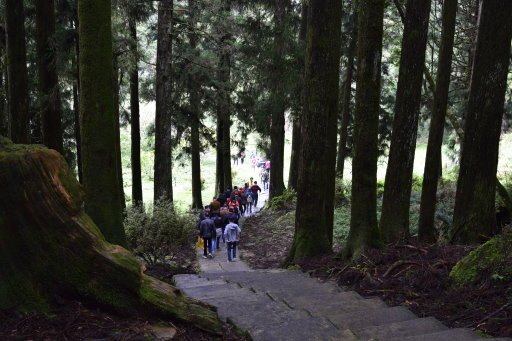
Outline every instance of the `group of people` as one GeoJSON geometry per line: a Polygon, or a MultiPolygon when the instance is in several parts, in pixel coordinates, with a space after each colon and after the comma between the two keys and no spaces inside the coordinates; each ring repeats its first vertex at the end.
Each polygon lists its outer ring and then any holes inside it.
{"type": "Polygon", "coordinates": [[[221,239],[227,246],[228,262],[236,261],[236,255],[237,245],[239,241],[241,230],[239,226],[239,219],[246,214],[252,214],[253,210],[257,206],[258,196],[262,191],[257,182],[251,179],[250,183],[245,183],[243,187],[234,186],[234,189],[229,188],[224,192],[213,198],[212,202],[200,213],[198,228],[199,234],[203,241],[203,258],[213,258],[213,254],[216,250],[220,250],[220,245],[221,239]]]}

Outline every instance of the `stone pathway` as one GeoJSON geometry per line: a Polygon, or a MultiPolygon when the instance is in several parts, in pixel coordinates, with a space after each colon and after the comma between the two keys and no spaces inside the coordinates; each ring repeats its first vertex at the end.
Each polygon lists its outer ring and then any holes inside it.
{"type": "MultiPolygon", "coordinates": [[[[178,275],[174,277],[175,285],[187,295],[217,307],[220,318],[248,331],[253,340],[277,341],[286,340],[338,340],[435,341],[461,341],[484,340],[470,329],[449,329],[433,317],[419,318],[404,307],[389,307],[379,298],[365,298],[352,291],[344,291],[332,283],[324,283],[300,271],[280,270],[251,270],[243,261],[227,262],[226,246],[221,243],[221,251],[216,253],[214,259],[201,259],[202,251],[198,254],[201,271],[200,275],[178,275]]],[[[491,338],[485,340],[511,340],[491,338]]]]}

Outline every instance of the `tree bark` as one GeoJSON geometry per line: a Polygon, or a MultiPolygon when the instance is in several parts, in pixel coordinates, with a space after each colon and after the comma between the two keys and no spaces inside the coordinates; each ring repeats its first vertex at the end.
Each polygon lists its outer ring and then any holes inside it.
{"type": "MultiPolygon", "coordinates": [[[[219,58],[219,68],[218,72],[219,88],[218,104],[219,114],[222,119],[223,134],[222,141],[222,152],[223,172],[224,184],[225,188],[232,188],[231,157],[231,143],[230,130],[232,122],[230,117],[231,111],[231,86],[230,82],[231,74],[231,39],[231,27],[226,27],[225,23],[221,25],[221,32],[218,32],[221,36],[219,58]]],[[[226,16],[231,16],[231,5],[229,0],[223,0],[222,5],[223,10],[226,16]]]]}
{"type": "Polygon", "coordinates": [[[55,11],[54,0],[35,0],[36,14],[36,37],[39,93],[40,97],[39,100],[42,124],[42,133],[43,143],[50,148],[54,149],[63,155],[63,141],[61,121],[62,112],[59,87],[56,61],[55,40],[55,11]]]}
{"type": "Polygon", "coordinates": [[[12,141],[16,143],[30,144],[30,139],[28,96],[28,77],[26,55],[26,50],[23,1],[17,0],[5,0],[5,7],[6,16],[7,52],[8,88],[9,118],[9,135],[12,141]]]}
{"type": "Polygon", "coordinates": [[[6,102],[7,97],[6,84],[6,62],[5,53],[6,55],[6,36],[4,27],[0,27],[0,136],[8,136],[8,112],[6,102]]]}
{"type": "Polygon", "coordinates": [[[133,206],[142,206],[143,202],[142,184],[141,165],[141,156],[140,149],[141,145],[140,130],[140,119],[139,96],[138,53],[138,46],[137,28],[135,18],[129,18],[129,26],[131,45],[132,60],[133,64],[130,73],[130,99],[131,121],[131,160],[132,182],[132,202],[133,206]]]}
{"type": "MultiPolygon", "coordinates": [[[[299,55],[298,61],[300,77],[300,83],[297,88],[297,96],[299,96],[300,105],[298,111],[293,118],[292,147],[289,172],[288,187],[291,190],[297,190],[298,172],[301,149],[300,151],[301,137],[301,111],[303,110],[304,92],[305,55],[301,52],[299,55]]],[[[301,20],[299,34],[299,42],[300,50],[305,52],[306,46],[307,25],[308,15],[308,5],[307,1],[303,0],[301,4],[301,20]]]]}
{"type": "Polygon", "coordinates": [[[154,173],[154,200],[164,200],[173,201],[172,174],[172,81],[172,60],[173,0],[161,0],[158,5],[157,57],[156,76],[156,105],[155,128],[155,150],[154,173]]]}
{"type": "Polygon", "coordinates": [[[0,137],[0,247],[0,310],[11,310],[23,313],[35,311],[51,312],[53,297],[63,295],[71,295],[74,299],[89,303],[123,315],[143,313],[164,319],[175,318],[188,322],[210,332],[221,334],[223,325],[212,307],[187,298],[173,287],[143,274],[143,267],[135,257],[123,248],[106,242],[95,223],[82,210],[84,194],[74,175],[58,153],[41,146],[31,146],[15,145],[0,137]]]}
{"type": "Polygon", "coordinates": [[[301,131],[300,114],[298,114],[297,117],[293,118],[292,146],[290,162],[289,176],[288,183],[288,189],[292,190],[296,190],[297,186],[299,166],[301,137],[301,131]]]}
{"type": "Polygon", "coordinates": [[[72,22],[74,33],[75,54],[73,62],[74,66],[73,69],[75,72],[75,79],[73,83],[73,95],[74,127],[74,132],[76,147],[78,178],[80,183],[84,182],[83,181],[82,162],[82,155],[80,125],[80,113],[79,98],[80,88],[79,90],[80,83],[79,52],[78,12],[75,12],[72,22]]]}
{"type": "Polygon", "coordinates": [[[79,0],[80,74],[80,106],[84,186],[87,197],[85,204],[86,211],[100,227],[107,241],[122,245],[126,243],[125,235],[123,227],[123,212],[121,202],[121,194],[119,190],[118,169],[116,159],[117,155],[116,136],[116,118],[114,114],[113,90],[113,60],[111,22],[111,6],[110,1],[99,1],[79,0]]]}
{"type": "Polygon", "coordinates": [[[357,44],[356,46],[357,38],[357,8],[355,8],[351,18],[351,36],[349,46],[347,53],[347,60],[346,73],[343,90],[342,109],[342,120],[339,133],[340,137],[338,148],[336,171],[337,177],[343,178],[344,168],[344,163],[347,156],[347,151],[348,129],[350,121],[351,112],[350,111],[351,107],[352,87],[354,66],[357,44]]]}
{"type": "Polygon", "coordinates": [[[384,241],[389,242],[409,237],[409,213],[412,178],[421,96],[421,89],[424,69],[429,17],[430,13],[430,0],[408,0],[405,19],[400,65],[391,141],[388,164],[385,181],[385,186],[380,223],[381,234],[384,241]]]}
{"type": "MultiPolygon", "coordinates": [[[[200,155],[200,146],[199,117],[193,114],[191,118],[191,149],[192,171],[192,209],[201,209],[203,206],[202,200],[201,185],[201,178],[200,155]]],[[[193,110],[200,110],[195,104],[193,110]]],[[[194,99],[197,99],[198,95],[193,95],[194,99]]]]}
{"type": "MultiPolygon", "coordinates": [[[[294,240],[287,261],[297,263],[309,257],[325,254],[331,250],[326,214],[326,187],[328,183],[325,174],[334,174],[335,160],[329,155],[326,146],[329,143],[336,145],[336,141],[330,138],[329,127],[336,126],[338,111],[340,39],[342,8],[339,0],[311,0],[309,4],[305,78],[304,105],[304,110],[302,118],[302,140],[297,193],[297,209],[294,240]]],[[[334,148],[330,151],[335,154],[334,148]]]]}
{"type": "Polygon", "coordinates": [[[357,71],[355,107],[354,114],[354,143],[352,167],[352,183],[351,216],[350,230],[344,254],[348,258],[356,258],[368,248],[377,247],[381,244],[380,236],[377,224],[377,170],[378,148],[378,129],[380,106],[382,46],[383,38],[383,21],[385,4],[385,0],[360,0],[358,11],[357,71]]]}
{"type": "Polygon", "coordinates": [[[284,182],[284,157],[285,123],[285,114],[286,106],[283,80],[285,76],[284,49],[285,48],[286,20],[288,9],[290,5],[289,0],[278,0],[276,2],[273,16],[274,42],[273,40],[272,74],[270,82],[271,102],[271,126],[270,130],[271,148],[271,153],[270,157],[271,165],[271,171],[269,185],[269,199],[282,194],[285,189],[284,182]]]}
{"type": "Polygon", "coordinates": [[[113,91],[114,107],[115,129],[116,158],[116,170],[120,195],[121,203],[124,212],[126,208],[126,204],[125,197],[122,164],[121,146],[120,127],[120,88],[122,80],[122,74],[120,74],[119,63],[119,57],[117,53],[114,53],[113,60],[113,91]]]}
{"type": "Polygon", "coordinates": [[[443,5],[442,32],[436,83],[436,91],[434,95],[434,101],[433,110],[430,127],[422,188],[419,223],[419,236],[420,240],[431,243],[437,240],[434,224],[436,205],[436,200],[437,186],[440,176],[439,169],[442,168],[442,145],[450,82],[454,39],[456,20],[457,6],[458,0],[445,0],[443,5]]]}
{"type": "MultiPolygon", "coordinates": [[[[189,65],[188,85],[189,97],[191,141],[192,190],[192,209],[203,209],[201,189],[200,143],[200,107],[199,84],[192,70],[193,66],[189,65]]],[[[189,34],[188,34],[191,53],[195,59],[198,55],[197,50],[197,38],[195,30],[196,24],[196,19],[198,8],[195,0],[188,0],[189,18],[189,34]]]]}
{"type": "Polygon", "coordinates": [[[452,241],[458,243],[472,243],[484,240],[492,235],[496,228],[495,208],[496,176],[498,160],[499,142],[503,113],[508,69],[510,61],[510,45],[512,37],[512,2],[492,0],[482,2],[480,12],[478,34],[473,64],[464,138],[460,166],[454,215],[454,225],[451,234],[452,241]]]}
{"type": "Polygon", "coordinates": [[[223,119],[220,108],[217,108],[217,116],[216,139],[216,170],[215,197],[219,194],[225,192],[226,188],[224,181],[224,169],[223,154],[224,144],[223,140],[224,136],[224,130],[223,119]]]}

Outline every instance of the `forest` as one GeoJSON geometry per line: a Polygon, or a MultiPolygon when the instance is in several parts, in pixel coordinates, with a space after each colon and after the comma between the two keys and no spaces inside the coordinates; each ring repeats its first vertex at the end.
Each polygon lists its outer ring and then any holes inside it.
{"type": "Polygon", "coordinates": [[[221,192],[248,182],[256,168],[232,162],[241,155],[255,154],[271,163],[267,205],[258,218],[247,218],[249,240],[277,221],[287,228],[277,237],[263,233],[257,243],[275,243],[280,249],[266,266],[306,270],[321,277],[338,269],[337,281],[356,282],[362,291],[371,269],[385,273],[374,284],[400,269],[396,276],[414,276],[414,266],[435,251],[436,279],[448,294],[463,287],[487,291],[489,304],[471,317],[482,331],[493,336],[512,336],[512,148],[512,72],[510,68],[512,36],[512,0],[3,0],[0,5],[0,311],[0,338],[34,335],[48,327],[48,339],[87,338],[101,334],[67,334],[57,324],[72,326],[80,319],[136,337],[150,332],[145,322],[168,318],[185,337],[245,339],[242,332],[221,322],[212,307],[182,295],[159,273],[162,265],[177,267],[170,272],[194,271],[197,213],[221,192]],[[425,256],[420,260],[401,253],[403,248],[425,256]],[[108,325],[104,316],[130,316],[128,320],[112,317],[108,325]],[[62,319],[52,324],[49,312],[62,319]]]}

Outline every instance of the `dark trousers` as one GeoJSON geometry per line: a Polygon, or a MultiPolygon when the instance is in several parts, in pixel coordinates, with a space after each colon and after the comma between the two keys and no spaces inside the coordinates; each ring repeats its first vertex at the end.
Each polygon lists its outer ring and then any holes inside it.
{"type": "Polygon", "coordinates": [[[227,248],[228,260],[230,261],[235,258],[236,258],[236,254],[237,242],[228,242],[227,244],[227,248]]]}
{"type": "Polygon", "coordinates": [[[208,256],[208,254],[212,252],[212,238],[207,238],[203,237],[204,245],[204,256],[208,256]]]}

